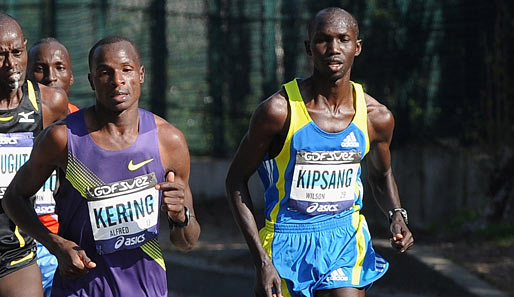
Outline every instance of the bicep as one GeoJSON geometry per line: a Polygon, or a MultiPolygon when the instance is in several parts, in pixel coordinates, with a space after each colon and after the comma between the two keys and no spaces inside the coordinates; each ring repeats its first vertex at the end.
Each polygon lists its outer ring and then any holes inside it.
{"type": "Polygon", "coordinates": [[[380,106],[372,109],[372,112],[368,113],[369,117],[368,128],[371,144],[370,150],[367,156],[368,175],[371,177],[381,177],[389,173],[391,166],[391,161],[390,144],[391,144],[394,127],[394,118],[391,112],[384,106],[380,106]]]}

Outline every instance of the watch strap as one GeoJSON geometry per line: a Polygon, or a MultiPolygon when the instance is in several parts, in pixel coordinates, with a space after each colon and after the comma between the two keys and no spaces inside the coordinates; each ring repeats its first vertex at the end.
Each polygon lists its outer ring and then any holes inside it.
{"type": "Polygon", "coordinates": [[[167,215],[168,223],[170,228],[177,227],[181,228],[185,227],[189,224],[190,218],[190,212],[188,207],[184,206],[185,214],[185,221],[180,223],[178,222],[173,221],[169,216],[170,215],[167,215]]]}
{"type": "Polygon", "coordinates": [[[392,223],[392,218],[396,212],[399,212],[404,220],[405,224],[408,224],[408,215],[407,211],[403,208],[395,208],[393,209],[388,211],[389,218],[389,222],[392,223]]]}

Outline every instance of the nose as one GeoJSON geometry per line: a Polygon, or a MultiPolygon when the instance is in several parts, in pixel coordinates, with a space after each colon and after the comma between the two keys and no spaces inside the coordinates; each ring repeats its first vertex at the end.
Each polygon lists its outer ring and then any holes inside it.
{"type": "Polygon", "coordinates": [[[327,50],[328,54],[333,55],[342,53],[341,52],[340,44],[339,42],[336,38],[332,38],[327,44],[327,50]]]}
{"type": "Polygon", "coordinates": [[[4,60],[4,64],[7,68],[12,69],[16,64],[16,60],[12,54],[7,53],[5,56],[4,60]]]}
{"type": "Polygon", "coordinates": [[[51,68],[50,66],[48,70],[47,80],[49,83],[54,82],[57,80],[56,71],[56,70],[51,68]]]}
{"type": "Polygon", "coordinates": [[[125,82],[124,77],[121,71],[117,70],[115,71],[114,72],[112,82],[114,86],[123,85],[125,82]]]}

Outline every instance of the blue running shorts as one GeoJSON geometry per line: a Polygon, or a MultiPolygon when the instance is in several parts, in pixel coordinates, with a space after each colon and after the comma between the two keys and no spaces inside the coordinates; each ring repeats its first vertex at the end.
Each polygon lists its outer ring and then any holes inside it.
{"type": "Polygon", "coordinates": [[[37,255],[38,259],[37,262],[41,272],[42,282],[44,294],[45,297],[49,297],[51,294],[53,280],[55,272],[57,268],[58,264],[57,258],[52,254],[49,251],[45,246],[38,242],[37,243],[37,255]]]}
{"type": "Polygon", "coordinates": [[[317,223],[307,224],[283,224],[266,221],[266,225],[259,232],[262,243],[282,279],[282,292],[285,297],[313,297],[316,291],[344,287],[369,288],[372,283],[384,275],[388,268],[388,262],[375,252],[371,243],[371,238],[365,218],[357,212],[350,215],[317,223]]]}

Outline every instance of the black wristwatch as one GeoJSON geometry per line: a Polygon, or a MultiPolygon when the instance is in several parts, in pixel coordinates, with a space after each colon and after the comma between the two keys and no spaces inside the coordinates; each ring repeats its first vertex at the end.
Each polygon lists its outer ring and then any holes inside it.
{"type": "Polygon", "coordinates": [[[388,212],[389,218],[389,222],[392,223],[392,219],[393,215],[397,212],[400,212],[404,220],[405,224],[408,224],[408,216],[407,211],[403,208],[394,208],[393,210],[389,210],[388,212]]]}
{"type": "Polygon", "coordinates": [[[181,228],[185,227],[189,224],[190,218],[190,213],[189,209],[185,206],[184,205],[185,214],[185,218],[184,222],[180,223],[173,221],[167,214],[167,217],[170,229],[176,226],[181,228]]]}

